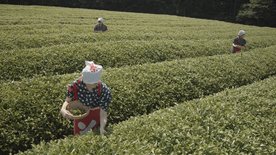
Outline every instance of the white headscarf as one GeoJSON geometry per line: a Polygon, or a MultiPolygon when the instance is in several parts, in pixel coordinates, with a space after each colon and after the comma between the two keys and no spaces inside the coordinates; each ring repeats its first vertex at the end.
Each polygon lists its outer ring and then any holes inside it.
{"type": "Polygon", "coordinates": [[[94,64],[94,62],[92,61],[85,61],[85,63],[86,67],[82,70],[83,82],[87,84],[92,84],[97,83],[100,79],[102,71],[102,69],[103,69],[101,65],[94,64]]]}
{"type": "Polygon", "coordinates": [[[102,22],[103,24],[104,20],[101,16],[100,19],[99,17],[97,21],[99,22],[102,22]]]}
{"type": "Polygon", "coordinates": [[[247,33],[243,30],[241,30],[238,32],[238,36],[241,36],[246,34],[247,33]]]}

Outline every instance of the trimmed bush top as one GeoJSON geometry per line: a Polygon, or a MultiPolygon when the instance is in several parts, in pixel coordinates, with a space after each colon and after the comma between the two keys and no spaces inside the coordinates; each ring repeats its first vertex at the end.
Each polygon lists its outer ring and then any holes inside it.
{"type": "Polygon", "coordinates": [[[275,139],[275,121],[276,113],[275,108],[276,104],[275,100],[276,96],[276,78],[274,77],[267,80],[233,90],[227,90],[215,95],[203,99],[186,102],[171,108],[160,110],[148,115],[132,118],[127,121],[112,126],[110,135],[104,137],[92,134],[76,137],[69,137],[63,140],[53,141],[47,144],[43,143],[21,154],[42,154],[46,152],[50,154],[237,154],[273,154],[276,148],[274,143],[275,139]]]}
{"type": "MultiPolygon", "coordinates": [[[[103,80],[111,89],[113,95],[113,99],[110,105],[108,123],[113,124],[125,120],[131,117],[153,112],[153,111],[171,106],[189,100],[201,97],[221,91],[227,88],[237,87],[251,83],[258,80],[263,79],[276,74],[276,54],[272,46],[261,51],[248,52],[243,54],[215,56],[165,62],[152,64],[148,64],[118,68],[108,69],[103,73],[103,80]]],[[[1,136],[0,143],[3,144],[1,149],[11,148],[12,150],[28,148],[32,144],[36,144],[43,140],[48,141],[52,139],[60,138],[66,135],[72,134],[72,125],[59,115],[59,110],[65,98],[66,85],[71,81],[79,76],[79,74],[71,74],[62,76],[44,77],[29,79],[20,82],[8,83],[3,83],[0,95],[1,102],[0,107],[1,113],[3,117],[0,118],[1,136]],[[13,111],[13,115],[9,114],[13,111]]]]}

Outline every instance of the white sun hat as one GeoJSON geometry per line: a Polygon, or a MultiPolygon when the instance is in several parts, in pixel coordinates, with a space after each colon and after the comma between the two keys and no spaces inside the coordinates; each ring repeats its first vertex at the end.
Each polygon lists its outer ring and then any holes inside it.
{"type": "Polygon", "coordinates": [[[102,17],[99,17],[97,21],[100,22],[102,22],[103,24],[104,20],[102,17]]]}
{"type": "Polygon", "coordinates": [[[244,34],[247,33],[243,30],[241,30],[238,32],[238,36],[246,35],[244,34]]]}
{"type": "Polygon", "coordinates": [[[87,84],[93,84],[97,83],[100,79],[103,67],[100,65],[94,64],[94,62],[92,61],[85,61],[85,63],[86,67],[82,70],[82,74],[83,82],[87,84]]]}

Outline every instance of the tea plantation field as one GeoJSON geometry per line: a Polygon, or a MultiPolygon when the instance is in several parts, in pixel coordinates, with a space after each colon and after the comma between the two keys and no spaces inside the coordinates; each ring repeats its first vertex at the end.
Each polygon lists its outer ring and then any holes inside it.
{"type": "Polygon", "coordinates": [[[275,83],[276,67],[276,28],[249,26],[218,21],[173,16],[68,8],[35,6],[2,5],[0,7],[0,83],[0,154],[16,153],[33,154],[184,154],[194,153],[199,154],[231,154],[235,153],[256,154],[264,153],[271,154],[275,153],[275,148],[276,131],[275,127],[276,87],[275,83]],[[103,80],[111,89],[113,97],[109,113],[109,134],[105,136],[91,134],[84,136],[72,137],[72,123],[60,117],[59,110],[65,98],[66,86],[80,75],[85,60],[92,60],[104,66],[103,80]],[[242,54],[233,54],[229,52],[233,40],[240,29],[246,30],[247,47],[242,54]],[[109,30],[104,33],[93,33],[93,28],[98,17],[104,17],[109,30]],[[34,149],[28,150],[33,145],[34,149]]]}
{"type": "Polygon", "coordinates": [[[151,114],[133,118],[112,126],[112,133],[106,137],[102,137],[91,133],[87,135],[78,137],[69,137],[63,140],[57,140],[50,143],[42,143],[31,150],[20,154],[28,154],[33,155],[46,153],[51,154],[70,154],[74,155],[83,154],[180,154],[275,154],[276,110],[276,78],[274,77],[261,82],[257,82],[251,85],[242,87],[235,90],[226,90],[213,96],[182,103],[172,108],[162,109],[151,114]]]}

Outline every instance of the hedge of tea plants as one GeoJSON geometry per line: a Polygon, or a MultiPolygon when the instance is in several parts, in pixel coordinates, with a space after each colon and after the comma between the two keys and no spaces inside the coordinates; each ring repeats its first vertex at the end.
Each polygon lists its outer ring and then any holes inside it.
{"type": "Polygon", "coordinates": [[[0,122],[0,154],[14,153],[28,149],[34,144],[59,138],[72,134],[72,122],[68,122],[59,115],[59,109],[65,97],[66,85],[79,76],[79,71],[82,67],[84,60],[93,60],[107,68],[102,79],[112,88],[113,101],[110,107],[109,123],[114,124],[139,115],[150,113],[156,110],[175,105],[187,100],[193,99],[218,92],[227,88],[237,87],[251,83],[257,80],[263,79],[275,74],[275,38],[276,30],[272,28],[248,26],[223,22],[172,16],[116,12],[97,10],[62,8],[56,7],[4,5],[0,4],[0,84],[0,111],[1,115],[0,122]],[[248,42],[246,53],[234,55],[222,55],[228,52],[233,40],[240,29],[245,29],[247,33],[246,38],[248,42]],[[103,16],[109,29],[108,33],[93,33],[92,30],[98,16],[103,16]],[[201,58],[200,56],[211,56],[220,55],[218,56],[201,58]]]}
{"type": "Polygon", "coordinates": [[[30,155],[43,154],[47,151],[47,154],[104,154],[199,154],[274,154],[276,149],[275,142],[275,133],[276,129],[275,122],[276,112],[275,108],[276,104],[276,77],[271,77],[269,79],[236,89],[230,90],[226,90],[213,96],[182,103],[174,107],[156,111],[151,114],[133,118],[110,127],[110,133],[106,136],[101,136],[90,133],[83,136],[73,137],[68,137],[62,140],[53,141],[49,143],[44,142],[21,154],[30,155]]]}
{"type": "Polygon", "coordinates": [[[133,65],[158,62],[168,60],[179,59],[191,57],[208,56],[228,53],[232,43],[239,29],[245,29],[247,33],[246,37],[248,44],[247,50],[259,48],[264,48],[275,44],[276,40],[276,30],[272,28],[249,26],[216,21],[162,15],[142,14],[114,12],[98,10],[76,9],[53,7],[0,5],[1,16],[0,21],[0,66],[1,70],[0,75],[0,81],[11,80],[20,80],[23,78],[29,78],[39,75],[47,76],[72,73],[77,72],[82,68],[84,60],[93,60],[107,67],[119,67],[129,65],[133,65]],[[93,33],[92,29],[96,23],[96,19],[104,14],[109,31],[105,33],[93,33]]]}
{"type": "Polygon", "coordinates": [[[117,67],[147,63],[151,63],[169,60],[200,56],[215,55],[229,52],[224,48],[228,48],[226,40],[207,41],[203,43],[199,43],[192,41],[181,42],[177,41],[161,40],[148,42],[144,41],[107,42],[109,43],[100,42],[94,43],[87,43],[67,45],[22,50],[21,52],[11,51],[0,53],[0,66],[2,71],[0,74],[0,80],[19,80],[23,78],[29,78],[38,75],[51,75],[71,73],[79,71],[84,66],[84,60],[94,60],[96,63],[103,64],[105,68],[110,67],[117,67]],[[225,44],[226,47],[219,46],[221,44],[225,44]],[[211,44],[216,46],[210,46],[211,44]]]}
{"type": "MultiPolygon", "coordinates": [[[[20,80],[23,78],[30,78],[36,75],[50,76],[51,75],[74,73],[82,69],[85,60],[94,60],[96,63],[103,64],[105,68],[110,67],[120,67],[130,65],[134,65],[146,63],[152,63],[170,60],[187,58],[191,57],[208,56],[230,53],[230,49],[229,40],[193,41],[177,41],[160,40],[151,42],[141,41],[136,41],[114,42],[105,43],[101,42],[89,44],[87,43],[39,48],[23,50],[19,52],[13,51],[9,51],[0,53],[0,66],[1,70],[0,75],[0,80],[20,80]]],[[[264,37],[263,40],[250,40],[252,41],[247,51],[258,48],[263,48],[276,44],[276,38],[264,37]]]]}
{"type": "MultiPolygon", "coordinates": [[[[228,88],[237,87],[251,83],[257,80],[263,79],[276,74],[276,64],[274,63],[276,58],[275,46],[242,54],[226,55],[169,61],[160,63],[140,65],[109,69],[104,72],[103,79],[112,90],[113,98],[110,108],[109,123],[113,124],[127,119],[131,117],[153,112],[158,109],[169,107],[184,101],[193,99],[218,92],[228,88]]],[[[67,74],[69,75],[46,77],[38,77],[30,79],[26,79],[20,82],[6,83],[2,83],[0,95],[1,107],[0,129],[1,131],[1,150],[8,151],[12,151],[23,150],[30,147],[31,144],[36,144],[43,140],[48,141],[52,139],[56,139],[72,133],[72,128],[68,122],[61,118],[59,114],[59,109],[65,98],[66,84],[79,76],[79,74],[67,74]]]]}

